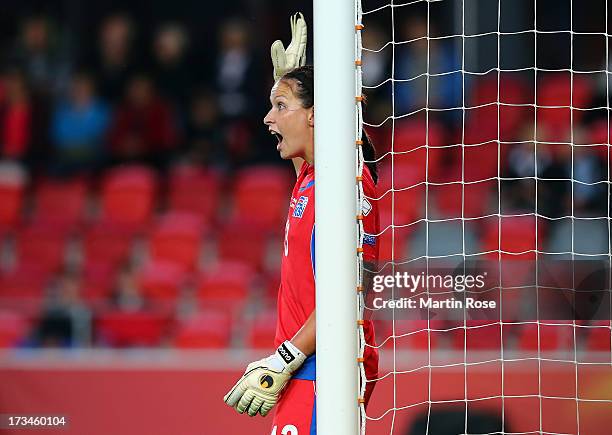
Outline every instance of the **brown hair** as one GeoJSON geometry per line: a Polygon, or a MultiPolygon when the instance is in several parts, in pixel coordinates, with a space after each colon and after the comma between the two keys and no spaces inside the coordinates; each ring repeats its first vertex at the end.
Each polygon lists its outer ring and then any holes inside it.
{"type": "MultiPolygon", "coordinates": [[[[295,84],[294,93],[300,99],[302,107],[307,109],[314,106],[314,68],[310,65],[301,66],[289,71],[282,76],[280,80],[292,80],[295,84]]],[[[363,143],[362,147],[364,159],[375,184],[378,179],[377,165],[375,161],[376,157],[376,151],[371,139],[364,129],[362,139],[363,143]]]]}

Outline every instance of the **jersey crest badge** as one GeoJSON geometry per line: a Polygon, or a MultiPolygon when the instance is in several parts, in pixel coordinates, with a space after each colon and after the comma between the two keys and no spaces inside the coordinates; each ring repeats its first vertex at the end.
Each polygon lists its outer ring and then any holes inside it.
{"type": "Polygon", "coordinates": [[[375,246],[376,244],[376,236],[371,234],[365,233],[364,232],[363,240],[363,244],[366,245],[370,245],[375,246]]]}
{"type": "Polygon", "coordinates": [[[304,212],[308,203],[308,197],[306,196],[300,196],[294,209],[292,216],[298,218],[302,218],[304,212]]]}

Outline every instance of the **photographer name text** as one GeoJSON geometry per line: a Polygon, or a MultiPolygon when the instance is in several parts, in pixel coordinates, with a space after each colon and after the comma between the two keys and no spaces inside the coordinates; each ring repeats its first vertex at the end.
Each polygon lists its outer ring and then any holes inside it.
{"type": "MultiPolygon", "coordinates": [[[[477,275],[439,274],[427,274],[423,272],[415,274],[397,272],[392,275],[378,275],[373,278],[373,291],[378,294],[382,293],[385,289],[412,293],[426,291],[434,289],[438,291],[442,290],[448,293],[454,293],[462,294],[467,291],[475,291],[484,289],[487,272],[477,275]]],[[[483,300],[467,296],[457,299],[451,296],[445,298],[416,295],[409,297],[394,297],[398,295],[393,293],[392,298],[377,296],[372,299],[374,308],[379,309],[496,309],[498,304],[493,300],[483,300]]]]}

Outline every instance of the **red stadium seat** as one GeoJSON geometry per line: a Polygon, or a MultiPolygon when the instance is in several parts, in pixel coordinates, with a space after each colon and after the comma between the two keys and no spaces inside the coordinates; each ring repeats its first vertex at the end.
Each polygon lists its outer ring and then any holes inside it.
{"type": "Polygon", "coordinates": [[[67,232],[83,221],[87,196],[87,184],[85,180],[81,178],[76,178],[68,181],[63,181],[52,179],[46,179],[41,181],[37,187],[35,193],[35,208],[33,221],[57,228],[60,231],[67,232]]]}
{"type": "Polygon", "coordinates": [[[241,225],[250,226],[259,230],[281,232],[283,227],[282,223],[287,213],[289,202],[290,188],[292,180],[286,169],[273,166],[262,166],[242,170],[236,177],[232,198],[233,202],[230,220],[241,225]]]}
{"type": "Polygon", "coordinates": [[[142,231],[150,221],[155,204],[156,185],[157,181],[155,173],[147,167],[135,166],[125,166],[110,170],[106,175],[102,185],[102,216],[101,220],[114,224],[133,231],[142,231]]]}
{"type": "Polygon", "coordinates": [[[609,127],[607,119],[601,119],[591,124],[588,133],[588,138],[586,142],[588,144],[599,144],[606,145],[608,141],[608,137],[612,137],[612,125],[609,127]]]}
{"type": "Polygon", "coordinates": [[[417,222],[425,217],[424,209],[425,203],[424,195],[426,190],[423,181],[419,177],[424,176],[419,169],[409,162],[399,160],[392,165],[387,161],[379,166],[379,179],[376,189],[377,199],[368,199],[379,208],[379,231],[383,234],[379,234],[379,260],[386,260],[403,258],[406,253],[406,243],[410,235],[416,227],[417,222]]]}
{"type": "Polygon", "coordinates": [[[263,275],[264,283],[264,290],[267,303],[268,302],[276,304],[279,289],[280,285],[280,269],[276,269],[278,270],[271,271],[263,275]]]}
{"type": "Polygon", "coordinates": [[[413,222],[423,216],[425,186],[420,178],[420,169],[415,169],[413,165],[409,164],[399,164],[392,167],[388,162],[379,166],[379,181],[376,187],[376,192],[378,199],[370,199],[370,201],[377,203],[378,209],[381,216],[380,224],[382,230],[386,225],[381,217],[384,215],[390,216],[393,209],[394,225],[405,225],[413,222]]]}
{"type": "Polygon", "coordinates": [[[5,169],[0,170],[0,234],[15,227],[20,222],[21,214],[24,198],[24,192],[26,181],[24,173],[19,170],[5,169]]]}
{"type": "Polygon", "coordinates": [[[272,348],[274,344],[274,340],[276,331],[276,325],[277,315],[276,310],[267,310],[258,314],[250,325],[248,337],[248,345],[253,348],[272,348]]]}
{"type": "Polygon", "coordinates": [[[485,349],[499,350],[501,345],[501,326],[493,321],[489,320],[467,320],[465,334],[463,329],[458,329],[454,331],[453,342],[454,349],[460,350],[465,348],[468,350],[487,350],[485,349]]]}
{"type": "Polygon", "coordinates": [[[20,264],[35,264],[53,273],[58,271],[63,267],[65,254],[66,236],[54,230],[54,228],[43,225],[33,225],[19,231],[17,235],[17,244],[16,248],[17,256],[17,262],[20,264]]]}
{"type": "Polygon", "coordinates": [[[88,303],[93,304],[102,303],[110,298],[117,279],[117,272],[118,268],[116,264],[105,262],[92,262],[85,263],[82,278],[82,296],[88,303]]]}
{"type": "Polygon", "coordinates": [[[83,239],[83,252],[85,264],[94,263],[107,263],[111,265],[117,266],[127,260],[130,254],[132,239],[131,232],[119,226],[102,222],[86,230],[83,239]]]}
{"type": "Polygon", "coordinates": [[[254,268],[259,269],[263,268],[265,261],[267,238],[264,233],[247,225],[230,224],[223,227],[219,233],[217,240],[217,255],[220,261],[237,261],[246,263],[254,268]]]}
{"type": "MultiPolygon", "coordinates": [[[[503,250],[502,258],[522,259],[530,259],[535,257],[534,252],[528,252],[536,249],[541,249],[546,229],[546,222],[540,219],[538,221],[537,236],[537,245],[536,242],[536,216],[517,216],[513,217],[501,217],[501,239],[499,236],[498,220],[490,221],[485,229],[484,240],[485,250],[503,250]]],[[[495,253],[490,257],[497,258],[497,254],[495,253]]]]}
{"type": "Polygon", "coordinates": [[[599,351],[609,353],[611,352],[612,336],[609,321],[598,321],[593,324],[592,327],[588,328],[587,350],[592,351],[599,351]]]}
{"type": "Polygon", "coordinates": [[[177,326],[177,331],[174,343],[176,347],[185,349],[202,348],[225,348],[229,346],[231,335],[231,324],[229,315],[223,311],[204,310],[193,316],[180,321],[177,326]]]}
{"type": "Polygon", "coordinates": [[[219,200],[221,184],[221,178],[219,173],[203,169],[202,167],[191,165],[179,165],[171,169],[169,176],[169,194],[168,201],[169,210],[174,211],[193,213],[201,217],[205,222],[209,222],[213,220],[219,207],[219,200]]]}
{"type": "MultiPolygon", "coordinates": [[[[536,102],[537,106],[563,106],[561,107],[537,107],[537,112],[538,130],[544,133],[544,139],[550,141],[567,141],[567,135],[571,128],[571,119],[570,104],[575,108],[587,108],[592,97],[591,82],[580,75],[571,76],[569,72],[561,72],[541,77],[541,81],[538,84],[536,102]]],[[[574,123],[580,122],[585,112],[581,110],[573,110],[573,117],[574,123]]]]}
{"type": "Polygon", "coordinates": [[[42,303],[46,286],[50,283],[51,274],[49,270],[36,263],[24,263],[16,265],[16,267],[0,276],[0,306],[7,308],[11,307],[13,308],[37,311],[42,303]]]}
{"type": "Polygon", "coordinates": [[[7,348],[17,346],[22,341],[26,339],[30,328],[30,323],[26,317],[15,312],[9,311],[0,311],[0,348],[7,348]]]}
{"type": "MultiPolygon", "coordinates": [[[[427,350],[429,347],[433,349],[437,347],[439,342],[439,333],[430,330],[443,328],[442,322],[430,320],[429,326],[427,320],[399,320],[395,319],[395,326],[396,345],[403,347],[407,346],[411,349],[420,350],[427,350]]],[[[393,323],[388,320],[386,330],[389,336],[393,333],[393,323]]],[[[376,341],[381,342],[384,337],[379,337],[376,341]]]]}
{"type": "Polygon", "coordinates": [[[179,212],[173,212],[165,215],[160,219],[150,238],[150,257],[155,261],[166,261],[175,263],[186,269],[191,270],[195,268],[200,253],[201,241],[204,230],[203,221],[199,216],[191,213],[179,212]]]}
{"type": "Polygon", "coordinates": [[[488,77],[476,79],[471,98],[471,108],[466,111],[465,126],[457,140],[466,144],[456,155],[452,180],[479,181],[498,175],[498,159],[503,161],[506,153],[506,147],[499,147],[498,141],[515,141],[519,139],[521,134],[521,124],[526,117],[534,118],[531,106],[533,102],[533,96],[526,87],[524,83],[511,76],[501,76],[499,83],[499,96],[497,75],[493,77],[488,77]],[[512,106],[511,104],[519,105],[523,104],[526,106],[512,106]],[[497,101],[503,103],[498,106],[497,101]]]}
{"type": "Polygon", "coordinates": [[[97,326],[98,341],[109,345],[118,347],[137,346],[158,346],[167,333],[169,325],[169,319],[167,315],[163,313],[144,311],[132,312],[134,311],[127,311],[111,310],[100,314],[96,322],[97,326]]]}
{"type": "Polygon", "coordinates": [[[486,256],[492,260],[502,259],[502,286],[509,287],[531,285],[535,283],[534,266],[533,260],[536,256],[534,249],[542,250],[542,245],[544,241],[547,227],[544,220],[538,218],[537,239],[536,241],[536,217],[532,216],[501,217],[501,238],[498,226],[498,219],[487,220],[484,226],[483,247],[485,251],[489,251],[486,256]]]}
{"type": "MultiPolygon", "coordinates": [[[[450,176],[453,181],[458,181],[473,182],[487,180],[498,175],[498,159],[503,161],[507,150],[505,147],[499,148],[497,142],[491,141],[492,137],[483,138],[471,137],[471,135],[466,133],[465,142],[473,145],[464,147],[463,154],[458,155],[450,176]]],[[[479,132],[480,122],[477,122],[472,128],[479,132]]],[[[466,126],[467,130],[471,126],[466,126]]]]}
{"type": "Polygon", "coordinates": [[[237,262],[223,262],[215,265],[211,270],[206,272],[199,278],[197,286],[197,294],[200,299],[210,303],[219,302],[244,302],[248,295],[251,286],[255,277],[253,269],[246,264],[237,262]]]}
{"type": "Polygon", "coordinates": [[[519,347],[524,350],[537,351],[539,346],[540,351],[555,351],[559,349],[568,349],[567,334],[570,327],[562,325],[539,325],[539,335],[538,332],[538,325],[534,324],[527,324],[522,327],[519,337],[519,347]]]}
{"type": "Polygon", "coordinates": [[[444,156],[448,152],[448,148],[439,148],[444,144],[442,127],[434,121],[427,123],[425,117],[409,119],[402,119],[395,125],[395,136],[393,140],[393,151],[398,154],[394,154],[394,162],[396,173],[403,171],[413,171],[413,182],[420,182],[436,180],[439,174],[444,156]]]}
{"type": "Polygon", "coordinates": [[[137,277],[138,286],[142,295],[149,298],[162,301],[171,301],[176,300],[185,282],[187,275],[184,268],[176,264],[168,262],[157,261],[148,264],[138,272],[137,277]]]}
{"type": "MultiPolygon", "coordinates": [[[[381,262],[389,260],[397,260],[405,258],[406,250],[406,246],[408,238],[411,233],[411,227],[403,228],[390,228],[391,222],[390,210],[380,214],[381,225],[379,229],[383,232],[378,236],[379,254],[379,259],[381,262]]],[[[397,225],[397,221],[394,223],[397,225]]]]}
{"type": "Polygon", "coordinates": [[[468,184],[450,184],[435,186],[430,186],[429,190],[430,194],[434,194],[439,211],[443,217],[466,217],[466,218],[483,216],[487,210],[488,206],[488,199],[493,191],[497,186],[496,181],[468,184]]]}
{"type": "MultiPolygon", "coordinates": [[[[470,101],[470,107],[499,102],[499,115],[497,104],[480,109],[480,124],[488,127],[497,137],[498,115],[499,117],[499,136],[502,141],[512,141],[517,139],[521,124],[526,117],[533,119],[533,110],[529,105],[533,103],[533,92],[522,79],[508,73],[502,73],[498,79],[497,75],[475,79],[472,89],[470,101]],[[527,106],[512,106],[524,104],[527,106]]],[[[478,128],[477,123],[470,126],[478,128]]]]}

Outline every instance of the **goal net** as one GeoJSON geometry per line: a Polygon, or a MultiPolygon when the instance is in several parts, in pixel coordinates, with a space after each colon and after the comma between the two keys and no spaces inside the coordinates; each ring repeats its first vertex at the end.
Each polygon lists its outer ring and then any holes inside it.
{"type": "MultiPolygon", "coordinates": [[[[362,244],[376,236],[380,249],[380,262],[372,272],[373,282],[362,301],[361,316],[374,321],[380,358],[378,378],[368,380],[361,366],[361,397],[368,382],[377,382],[369,408],[360,405],[361,433],[416,435],[476,434],[609,434],[612,421],[612,368],[610,188],[610,152],[609,3],[605,0],[423,0],[401,1],[356,0],[357,93],[366,97],[358,103],[358,140],[364,129],[376,144],[379,175],[377,197],[369,198],[360,190],[357,199],[379,205],[380,233],[359,235],[362,244]]],[[[363,154],[359,152],[358,171],[363,169],[363,154]]],[[[362,341],[360,353],[371,346],[362,341]]]]}

